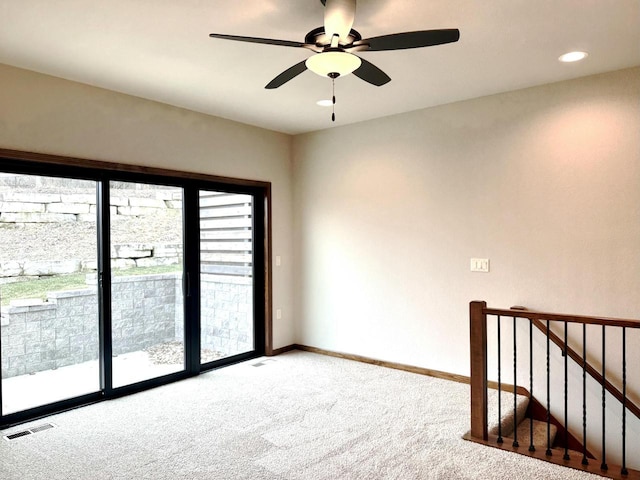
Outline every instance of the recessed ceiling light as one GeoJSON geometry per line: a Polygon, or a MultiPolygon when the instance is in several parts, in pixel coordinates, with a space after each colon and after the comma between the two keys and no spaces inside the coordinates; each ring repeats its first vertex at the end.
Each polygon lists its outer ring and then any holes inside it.
{"type": "Polygon", "coordinates": [[[575,62],[582,60],[588,56],[589,55],[585,52],[581,51],[572,51],[574,52],[569,52],[564,54],[559,57],[559,61],[566,63],[575,62]]]}
{"type": "Polygon", "coordinates": [[[327,107],[329,107],[333,105],[333,103],[331,99],[323,99],[316,102],[318,106],[327,107]]]}

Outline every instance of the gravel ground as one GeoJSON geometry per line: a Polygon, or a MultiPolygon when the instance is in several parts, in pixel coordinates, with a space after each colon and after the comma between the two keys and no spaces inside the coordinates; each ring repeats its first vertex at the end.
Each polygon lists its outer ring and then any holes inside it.
{"type": "MultiPolygon", "coordinates": [[[[152,346],[143,350],[148,353],[150,360],[155,364],[182,364],[184,361],[184,347],[182,342],[176,342],[169,342],[152,346]]],[[[203,349],[201,352],[201,362],[204,363],[209,362],[224,357],[222,353],[207,349],[203,349]]]]}

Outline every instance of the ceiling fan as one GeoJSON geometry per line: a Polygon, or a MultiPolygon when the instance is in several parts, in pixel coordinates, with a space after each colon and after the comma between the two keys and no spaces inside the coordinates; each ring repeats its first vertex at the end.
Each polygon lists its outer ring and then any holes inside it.
{"type": "MultiPolygon", "coordinates": [[[[427,30],[398,33],[363,39],[360,33],[352,28],[355,16],[356,0],[320,0],[325,7],[324,18],[324,25],[307,33],[303,42],[211,33],[209,37],[238,41],[301,48],[306,48],[316,54],[282,72],[266,85],[265,89],[276,89],[309,69],[322,76],[327,76],[333,80],[350,73],[375,86],[381,86],[392,80],[389,76],[370,62],[354,54],[356,52],[398,50],[425,47],[455,42],[459,40],[460,34],[459,29],[449,29],[427,30]]],[[[332,102],[335,106],[335,94],[332,102]]]]}

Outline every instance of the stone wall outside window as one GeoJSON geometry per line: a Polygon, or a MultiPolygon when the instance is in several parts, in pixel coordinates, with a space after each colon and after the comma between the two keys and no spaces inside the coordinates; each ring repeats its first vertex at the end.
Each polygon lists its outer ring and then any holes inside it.
{"type": "MultiPolygon", "coordinates": [[[[87,289],[48,293],[46,300],[19,300],[4,308],[1,319],[2,365],[2,378],[25,375],[98,359],[98,302],[94,276],[90,275],[87,289]]],[[[182,274],[157,274],[114,277],[112,287],[113,354],[118,355],[142,350],[154,345],[183,339],[182,274]]],[[[202,347],[218,352],[225,356],[253,349],[251,285],[244,283],[231,283],[202,279],[202,347]]]]}

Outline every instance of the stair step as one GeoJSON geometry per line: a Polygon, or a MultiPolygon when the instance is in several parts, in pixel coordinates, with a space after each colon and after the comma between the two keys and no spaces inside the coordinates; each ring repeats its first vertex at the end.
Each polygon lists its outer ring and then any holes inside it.
{"type": "MultiPolygon", "coordinates": [[[[547,449],[547,423],[539,420],[533,420],[533,445],[537,448],[547,449]]],[[[518,443],[522,446],[528,446],[530,443],[531,422],[529,418],[525,418],[518,426],[517,431],[517,437],[518,443]]],[[[557,431],[557,427],[550,423],[549,428],[550,441],[549,445],[553,445],[557,431]]],[[[508,436],[509,440],[513,442],[513,431],[508,436]]]]}
{"type": "MultiPolygon", "coordinates": [[[[516,395],[516,409],[514,414],[514,397],[513,393],[505,392],[501,392],[501,411],[502,435],[503,437],[512,435],[514,429],[514,425],[520,424],[525,418],[529,402],[529,397],[521,395],[516,395]]],[[[496,390],[491,390],[488,396],[488,431],[490,435],[498,435],[498,395],[496,390]]]]}

